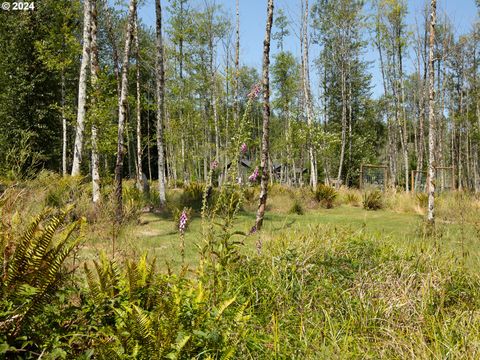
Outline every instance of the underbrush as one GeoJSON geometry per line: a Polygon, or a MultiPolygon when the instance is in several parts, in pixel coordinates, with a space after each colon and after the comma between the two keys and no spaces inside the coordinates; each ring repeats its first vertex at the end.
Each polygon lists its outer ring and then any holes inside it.
{"type": "Polygon", "coordinates": [[[373,190],[375,191],[366,192],[364,193],[362,205],[365,210],[378,210],[383,208],[384,206],[383,196],[381,192],[377,190],[373,190]]]}

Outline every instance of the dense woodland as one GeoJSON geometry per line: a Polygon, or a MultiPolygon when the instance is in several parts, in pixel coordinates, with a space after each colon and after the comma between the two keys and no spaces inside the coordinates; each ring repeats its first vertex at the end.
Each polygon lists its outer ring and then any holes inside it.
{"type": "MultiPolygon", "coordinates": [[[[158,179],[158,171],[164,171],[166,184],[170,186],[192,181],[206,181],[211,163],[217,161],[219,182],[232,160],[231,149],[240,122],[245,121],[246,158],[253,170],[260,162],[262,127],[261,93],[246,113],[250,93],[261,81],[260,70],[242,65],[242,40],[238,34],[243,22],[238,14],[229,14],[216,1],[171,0],[157,5],[157,29],[146,27],[136,15],[141,2],[131,1],[128,8],[102,0],[76,1],[43,0],[36,3],[36,11],[1,12],[0,168],[13,176],[26,176],[43,168],[74,175],[92,176],[98,187],[112,177],[122,154],[122,177],[137,178],[142,172],[150,179],[158,179]]],[[[300,19],[294,19],[280,7],[275,9],[270,67],[271,107],[269,160],[271,181],[293,185],[314,185],[318,182],[358,186],[361,163],[388,165],[390,184],[409,190],[411,170],[426,171],[428,162],[429,6],[428,2],[415,27],[406,23],[407,5],[405,1],[379,0],[371,1],[339,0],[335,1],[298,1],[300,19]],[[377,99],[372,96],[372,68],[379,66],[384,94],[377,99]],[[296,37],[302,52],[295,54],[283,48],[287,36],[296,37]],[[373,47],[378,54],[378,64],[365,61],[365,53],[373,47]],[[315,47],[319,57],[308,56],[315,47]]],[[[458,36],[448,16],[439,9],[434,47],[434,78],[436,126],[436,166],[454,168],[456,187],[480,191],[479,128],[480,124],[479,23],[473,24],[469,33],[458,36]]]]}

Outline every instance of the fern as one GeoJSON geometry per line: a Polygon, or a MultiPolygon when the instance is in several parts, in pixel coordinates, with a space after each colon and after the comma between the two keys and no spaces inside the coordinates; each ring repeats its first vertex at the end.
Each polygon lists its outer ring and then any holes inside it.
{"type": "Polygon", "coordinates": [[[178,359],[182,350],[190,339],[192,335],[186,335],[184,334],[179,337],[174,346],[174,350],[167,355],[167,358],[170,359],[174,360],[178,359]]]}
{"type": "Polygon", "coordinates": [[[85,271],[88,286],[91,296],[94,298],[95,302],[99,302],[101,298],[101,294],[100,287],[97,282],[92,271],[89,269],[87,263],[84,263],[84,273],[85,271]]]}
{"type": "Polygon", "coordinates": [[[229,360],[233,359],[234,356],[236,351],[234,347],[229,347],[229,348],[225,350],[220,359],[223,360],[229,360]]]}
{"type": "Polygon", "coordinates": [[[65,232],[59,233],[59,229],[65,221],[71,209],[65,210],[58,215],[50,216],[52,210],[48,209],[36,216],[21,238],[19,244],[10,256],[6,256],[3,260],[6,264],[3,276],[5,280],[0,286],[3,297],[5,301],[15,304],[14,311],[7,313],[7,319],[3,319],[2,324],[8,324],[11,334],[15,337],[21,334],[26,324],[34,323],[33,318],[42,312],[44,308],[55,295],[56,291],[62,284],[62,267],[65,261],[78,244],[80,237],[83,218],[70,225],[65,232]]]}
{"type": "Polygon", "coordinates": [[[226,309],[236,300],[236,297],[233,297],[233,298],[225,300],[219,307],[218,310],[215,320],[218,320],[226,309]]]}
{"type": "Polygon", "coordinates": [[[103,346],[98,349],[98,357],[99,359],[110,360],[119,360],[124,359],[124,358],[123,354],[116,349],[113,348],[109,346],[103,346]]]}
{"type": "MultiPolygon", "coordinates": [[[[9,286],[13,283],[19,278],[25,275],[25,270],[27,266],[28,259],[27,254],[33,243],[35,239],[35,233],[39,231],[39,227],[41,222],[47,217],[50,211],[46,210],[37,216],[32,222],[25,233],[22,237],[20,243],[16,248],[12,258],[8,263],[7,274],[4,274],[5,282],[5,286],[9,286]]],[[[6,258],[5,261],[9,261],[6,258]]]]}
{"type": "Polygon", "coordinates": [[[152,355],[156,353],[155,339],[154,335],[154,331],[152,327],[151,322],[147,314],[137,306],[133,305],[133,310],[131,315],[136,332],[138,337],[142,340],[141,342],[146,349],[147,349],[148,353],[152,355]]]}

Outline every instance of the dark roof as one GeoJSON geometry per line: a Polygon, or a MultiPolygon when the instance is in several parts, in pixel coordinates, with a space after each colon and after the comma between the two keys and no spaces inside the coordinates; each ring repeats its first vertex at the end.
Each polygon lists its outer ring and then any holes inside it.
{"type": "MultiPolygon", "coordinates": [[[[240,162],[240,164],[244,167],[249,169],[252,168],[252,163],[251,161],[246,159],[242,159],[240,162]]],[[[230,167],[232,163],[230,161],[227,166],[227,168],[231,168],[230,167]]]]}

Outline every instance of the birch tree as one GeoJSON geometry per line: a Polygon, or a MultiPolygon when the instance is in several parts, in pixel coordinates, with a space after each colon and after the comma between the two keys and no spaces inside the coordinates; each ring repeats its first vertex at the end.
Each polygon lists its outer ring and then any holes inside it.
{"type": "Polygon", "coordinates": [[[431,0],[431,5],[429,44],[429,133],[428,140],[429,153],[428,176],[428,182],[427,186],[428,192],[428,213],[427,217],[428,223],[433,227],[435,223],[435,210],[434,206],[435,196],[435,154],[436,150],[435,145],[436,130],[435,123],[435,85],[434,58],[435,36],[436,14],[436,0],[431,0]]]}
{"type": "Polygon", "coordinates": [[[261,178],[261,184],[259,201],[259,205],[257,210],[256,221],[253,230],[257,231],[262,228],[267,200],[269,172],[269,135],[270,107],[269,98],[270,94],[269,81],[270,51],[270,41],[273,18],[273,12],[274,4],[273,0],[268,0],[266,29],[263,47],[263,74],[262,78],[263,96],[263,129],[261,149],[261,162],[260,166],[261,178]]]}
{"type": "MultiPolygon", "coordinates": [[[[97,0],[91,0],[91,60],[91,83],[93,91],[92,102],[92,107],[95,108],[96,100],[99,94],[98,78],[100,70],[98,56],[97,31],[97,0]]],[[[96,119],[92,117],[91,134],[91,158],[92,180],[92,202],[97,204],[100,199],[100,186],[99,163],[98,140],[98,132],[96,119]]]]}
{"type": "Polygon", "coordinates": [[[133,31],[137,5],[137,0],[130,0],[127,27],[125,39],[124,55],[122,64],[120,98],[119,103],[118,124],[117,147],[117,152],[115,170],[115,195],[117,203],[116,212],[117,222],[121,221],[123,215],[122,200],[122,178],[124,157],[126,150],[124,142],[125,124],[127,116],[128,88],[128,79],[129,57],[130,49],[133,38],[133,31]]]}
{"type": "Polygon", "coordinates": [[[164,205],[166,201],[165,176],[164,138],[163,131],[163,126],[165,114],[165,101],[164,97],[165,79],[162,31],[162,15],[161,0],[155,0],[156,8],[156,97],[157,95],[156,135],[158,154],[158,187],[160,204],[164,205]]]}
{"type": "Polygon", "coordinates": [[[393,179],[397,179],[398,174],[397,167],[397,141],[400,140],[400,145],[403,158],[405,183],[405,189],[409,191],[409,165],[408,142],[408,129],[405,108],[403,61],[406,45],[406,37],[404,20],[406,16],[407,6],[404,0],[399,1],[395,0],[376,0],[377,11],[375,23],[376,39],[376,44],[379,54],[383,80],[384,84],[384,96],[387,106],[387,116],[389,135],[389,159],[390,167],[393,179]],[[389,118],[393,116],[393,121],[389,118]]]}
{"type": "Polygon", "coordinates": [[[91,39],[91,32],[90,28],[91,24],[91,13],[90,0],[85,0],[84,5],[83,43],[82,57],[80,70],[78,92],[78,98],[77,119],[75,135],[74,150],[72,170],[71,172],[72,176],[76,176],[80,175],[80,170],[82,159],[85,125],[86,103],[87,81],[87,75],[89,63],[91,39]]]}
{"type": "Polygon", "coordinates": [[[302,46],[302,73],[304,97],[306,107],[307,123],[310,135],[308,139],[308,151],[310,163],[310,184],[315,191],[316,189],[318,180],[317,179],[317,166],[312,137],[311,135],[313,131],[313,123],[314,117],[310,83],[309,62],[309,47],[308,28],[309,8],[309,4],[308,0],[305,0],[302,24],[302,46]]]}
{"type": "Polygon", "coordinates": [[[239,63],[240,49],[240,25],[239,4],[239,0],[236,0],[236,29],[235,52],[235,58],[234,81],[234,122],[235,126],[239,126],[239,105],[238,101],[239,91],[239,83],[240,67],[239,63]]]}
{"type": "Polygon", "coordinates": [[[142,182],[143,178],[142,165],[142,138],[141,115],[141,97],[140,74],[139,37],[138,22],[138,13],[135,20],[134,31],[135,57],[136,59],[136,146],[137,144],[136,153],[136,175],[137,187],[141,192],[143,189],[142,182]]]}

